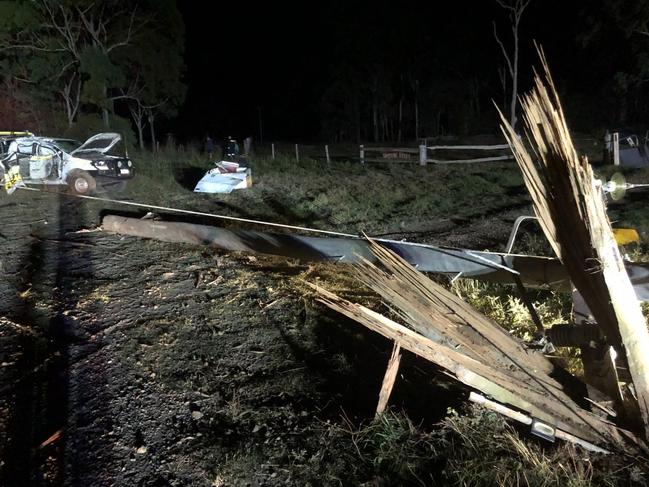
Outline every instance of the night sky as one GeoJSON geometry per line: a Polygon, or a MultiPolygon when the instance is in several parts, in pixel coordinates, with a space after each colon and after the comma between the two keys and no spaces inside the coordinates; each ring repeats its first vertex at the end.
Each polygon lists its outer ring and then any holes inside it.
{"type": "MultiPolygon", "coordinates": [[[[501,37],[509,41],[509,23],[495,1],[486,0],[426,1],[333,1],[327,2],[265,2],[258,4],[234,2],[212,2],[208,3],[180,2],[179,6],[186,24],[186,81],[188,88],[186,101],[172,127],[181,138],[202,137],[207,133],[217,138],[232,134],[240,138],[248,135],[259,136],[259,109],[263,120],[264,139],[304,141],[319,139],[321,131],[320,101],[341,53],[356,49],[374,49],[373,55],[380,60],[386,45],[402,50],[405,59],[413,46],[431,53],[431,64],[420,67],[428,76],[447,75],[462,77],[476,76],[489,87],[483,94],[485,109],[491,109],[490,100],[503,101],[497,70],[503,60],[493,36],[492,20],[497,20],[501,37]]],[[[543,45],[561,91],[578,89],[585,94],[597,89],[597,83],[611,75],[610,61],[582,47],[577,37],[578,27],[583,20],[583,2],[550,0],[534,0],[525,13],[521,27],[520,88],[529,89],[533,63],[537,61],[533,51],[532,38],[543,45]]]]}

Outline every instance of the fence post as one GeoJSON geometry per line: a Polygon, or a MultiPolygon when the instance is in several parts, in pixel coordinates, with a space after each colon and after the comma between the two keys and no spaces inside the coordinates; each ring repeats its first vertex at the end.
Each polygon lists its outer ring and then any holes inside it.
{"type": "Polygon", "coordinates": [[[619,134],[620,133],[617,132],[613,133],[613,163],[616,167],[620,165],[619,154],[619,134]]]}
{"type": "Polygon", "coordinates": [[[274,143],[271,143],[271,156],[272,160],[275,160],[275,147],[274,143]]]}
{"type": "Polygon", "coordinates": [[[359,147],[360,151],[359,156],[361,164],[364,164],[365,162],[365,156],[364,145],[360,145],[359,147]]]}
{"type": "Polygon", "coordinates": [[[328,145],[325,145],[325,151],[326,159],[327,163],[330,163],[330,158],[329,149],[328,145]]]}
{"type": "Polygon", "coordinates": [[[296,162],[299,162],[299,153],[298,144],[295,144],[295,150],[296,162]]]}
{"type": "Polygon", "coordinates": [[[419,146],[419,162],[421,166],[423,166],[427,165],[427,146],[423,144],[419,146]]]}

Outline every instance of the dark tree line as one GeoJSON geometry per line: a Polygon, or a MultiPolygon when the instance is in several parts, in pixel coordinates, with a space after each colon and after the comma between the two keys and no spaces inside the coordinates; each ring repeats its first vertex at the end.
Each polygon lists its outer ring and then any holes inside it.
{"type": "Polygon", "coordinates": [[[13,128],[20,124],[40,132],[52,131],[77,132],[113,129],[129,133],[131,124],[136,128],[139,143],[143,148],[145,126],[150,130],[150,140],[156,140],[155,123],[159,116],[173,116],[184,98],[185,87],[181,80],[184,67],[183,52],[184,25],[174,0],[106,0],[99,2],[84,0],[14,0],[0,2],[0,78],[5,95],[1,121],[3,126],[13,128]]]}
{"type": "Polygon", "coordinates": [[[494,101],[514,123],[517,116],[516,99],[519,92],[529,88],[533,65],[538,63],[532,42],[537,42],[544,47],[557,78],[571,120],[578,130],[592,130],[621,125],[648,125],[647,103],[649,99],[649,3],[644,0],[601,0],[567,5],[563,2],[526,0],[493,0],[489,2],[461,2],[455,10],[423,8],[420,2],[378,2],[372,10],[358,10],[346,3],[338,8],[334,30],[334,54],[320,106],[323,137],[341,140],[399,141],[448,134],[465,134],[497,131],[494,101]]]}
{"type": "Polygon", "coordinates": [[[239,5],[184,5],[182,15],[175,0],[7,0],[0,3],[0,129],[28,128],[42,132],[75,132],[111,129],[134,133],[141,144],[158,139],[156,128],[161,126],[186,138],[235,133],[258,134],[261,123],[268,138],[324,138],[331,141],[403,141],[447,134],[498,133],[494,103],[514,121],[517,92],[528,90],[535,58],[533,39],[545,48],[572,127],[582,131],[624,125],[646,126],[649,97],[649,3],[645,0],[594,0],[587,2],[562,2],[558,0],[501,0],[438,2],[419,0],[388,1],[336,0],[320,4],[289,1],[258,6],[244,15],[239,5]],[[185,51],[185,22],[190,47],[185,51]]]}
{"type": "Polygon", "coordinates": [[[339,19],[349,19],[339,23],[334,35],[334,61],[329,71],[328,82],[323,94],[321,107],[323,130],[326,136],[339,140],[400,141],[430,135],[445,134],[449,129],[465,132],[475,130],[480,123],[482,107],[481,93],[485,82],[477,76],[466,75],[444,46],[435,42],[430,34],[431,22],[436,27],[435,19],[416,17],[392,3],[384,2],[380,7],[360,13],[343,6],[338,13],[339,19]]]}

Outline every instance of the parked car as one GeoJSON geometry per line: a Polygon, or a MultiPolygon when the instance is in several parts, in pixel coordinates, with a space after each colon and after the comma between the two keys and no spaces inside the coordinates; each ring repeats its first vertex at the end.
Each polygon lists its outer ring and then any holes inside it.
{"type": "Polygon", "coordinates": [[[98,185],[109,186],[117,183],[121,184],[134,177],[133,162],[126,156],[112,155],[108,153],[121,139],[121,135],[114,133],[101,133],[92,137],[82,144],[70,139],[62,139],[32,136],[18,137],[8,142],[8,147],[0,161],[0,176],[4,179],[5,172],[18,173],[23,183],[27,184],[67,186],[73,194],[92,194],[98,185]]]}

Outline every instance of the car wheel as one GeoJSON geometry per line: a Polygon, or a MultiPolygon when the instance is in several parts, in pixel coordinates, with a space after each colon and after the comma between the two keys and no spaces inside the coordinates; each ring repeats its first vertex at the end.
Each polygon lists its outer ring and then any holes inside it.
{"type": "Polygon", "coordinates": [[[67,181],[69,190],[72,194],[85,195],[92,194],[96,188],[96,180],[88,172],[81,170],[72,170],[68,176],[67,181]]]}

